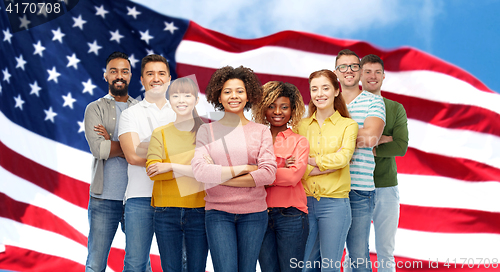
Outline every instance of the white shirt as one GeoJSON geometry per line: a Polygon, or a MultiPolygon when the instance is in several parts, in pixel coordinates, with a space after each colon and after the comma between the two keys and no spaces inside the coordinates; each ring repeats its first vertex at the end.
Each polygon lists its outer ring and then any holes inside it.
{"type": "MultiPolygon", "coordinates": [[[[162,126],[175,121],[176,115],[172,109],[168,101],[162,108],[161,110],[153,103],[148,103],[145,99],[137,104],[123,111],[120,117],[119,128],[119,136],[129,132],[136,132],[139,136],[140,141],[149,143],[153,130],[158,127],[162,126]]],[[[151,197],[154,183],[147,175],[145,167],[128,164],[128,183],[125,195],[125,199],[137,197],[151,197]]]]}

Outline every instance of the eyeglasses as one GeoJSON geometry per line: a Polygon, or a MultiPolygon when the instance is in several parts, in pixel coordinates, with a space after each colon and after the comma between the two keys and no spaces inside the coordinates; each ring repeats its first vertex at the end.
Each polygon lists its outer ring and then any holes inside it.
{"type": "Polygon", "coordinates": [[[343,73],[347,71],[350,66],[351,70],[351,71],[356,72],[360,70],[360,64],[353,64],[349,65],[341,64],[342,65],[338,65],[335,69],[339,69],[338,70],[343,73]]]}

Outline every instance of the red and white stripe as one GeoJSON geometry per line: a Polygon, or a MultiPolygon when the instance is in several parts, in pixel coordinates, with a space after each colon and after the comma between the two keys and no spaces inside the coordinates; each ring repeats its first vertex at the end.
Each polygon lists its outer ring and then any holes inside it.
{"type": "MultiPolygon", "coordinates": [[[[362,56],[373,53],[382,57],[385,63],[386,77],[383,87],[383,95],[404,105],[407,112],[410,135],[409,149],[405,157],[397,158],[401,199],[401,216],[397,239],[396,255],[402,269],[413,270],[415,266],[405,267],[405,262],[422,262],[422,269],[435,270],[428,261],[439,261],[439,270],[447,270],[443,262],[456,260],[458,268],[472,258],[475,265],[471,270],[480,271],[493,269],[478,264],[480,258],[500,261],[500,206],[495,193],[500,191],[500,106],[500,95],[491,91],[474,77],[461,69],[415,49],[405,48],[389,51],[383,51],[363,42],[340,40],[307,33],[287,31],[259,39],[241,40],[208,30],[192,22],[177,51],[177,71],[180,76],[195,74],[203,93],[213,71],[225,65],[250,67],[256,72],[263,83],[272,80],[286,81],[298,85],[307,103],[309,99],[307,78],[314,70],[334,68],[336,52],[348,47],[362,56]]],[[[55,267],[64,267],[64,271],[82,271],[85,263],[88,227],[87,216],[88,193],[92,155],[42,137],[16,125],[0,113],[0,204],[0,268],[21,271],[54,271],[55,267]],[[23,263],[15,261],[23,255],[23,263]]],[[[124,235],[118,230],[109,259],[109,271],[122,271],[124,252],[124,235]]],[[[158,252],[154,241],[152,260],[154,268],[159,267],[158,252]]],[[[213,109],[204,101],[200,114],[209,112],[213,109]]]]}

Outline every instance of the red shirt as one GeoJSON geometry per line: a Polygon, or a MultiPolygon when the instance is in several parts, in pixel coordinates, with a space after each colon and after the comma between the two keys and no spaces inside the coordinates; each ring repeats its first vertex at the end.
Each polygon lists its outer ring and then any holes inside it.
{"type": "Polygon", "coordinates": [[[294,207],[308,214],[306,195],[301,180],[306,170],[309,153],[309,141],[303,136],[293,133],[291,129],[286,130],[277,134],[274,146],[274,151],[277,163],[276,179],[272,185],[266,189],[267,193],[266,199],[268,207],[294,207]],[[286,159],[292,156],[295,156],[295,164],[286,169],[285,165],[286,159]]]}

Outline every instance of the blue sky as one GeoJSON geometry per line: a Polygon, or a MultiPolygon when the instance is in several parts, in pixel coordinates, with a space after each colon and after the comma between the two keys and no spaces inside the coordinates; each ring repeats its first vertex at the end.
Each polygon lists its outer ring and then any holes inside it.
{"type": "Polygon", "coordinates": [[[192,20],[205,27],[239,38],[257,38],[285,30],[294,30],[310,32],[336,38],[366,41],[379,48],[386,50],[394,49],[403,46],[408,46],[419,49],[464,69],[476,77],[494,91],[500,92],[500,84],[495,67],[500,61],[500,17],[498,13],[500,6],[500,0],[483,0],[479,1],[461,0],[429,0],[411,1],[389,0],[353,0],[349,1],[329,0],[314,0],[307,2],[302,0],[246,1],[215,0],[209,1],[182,0],[134,0],[166,15],[192,20]]]}

